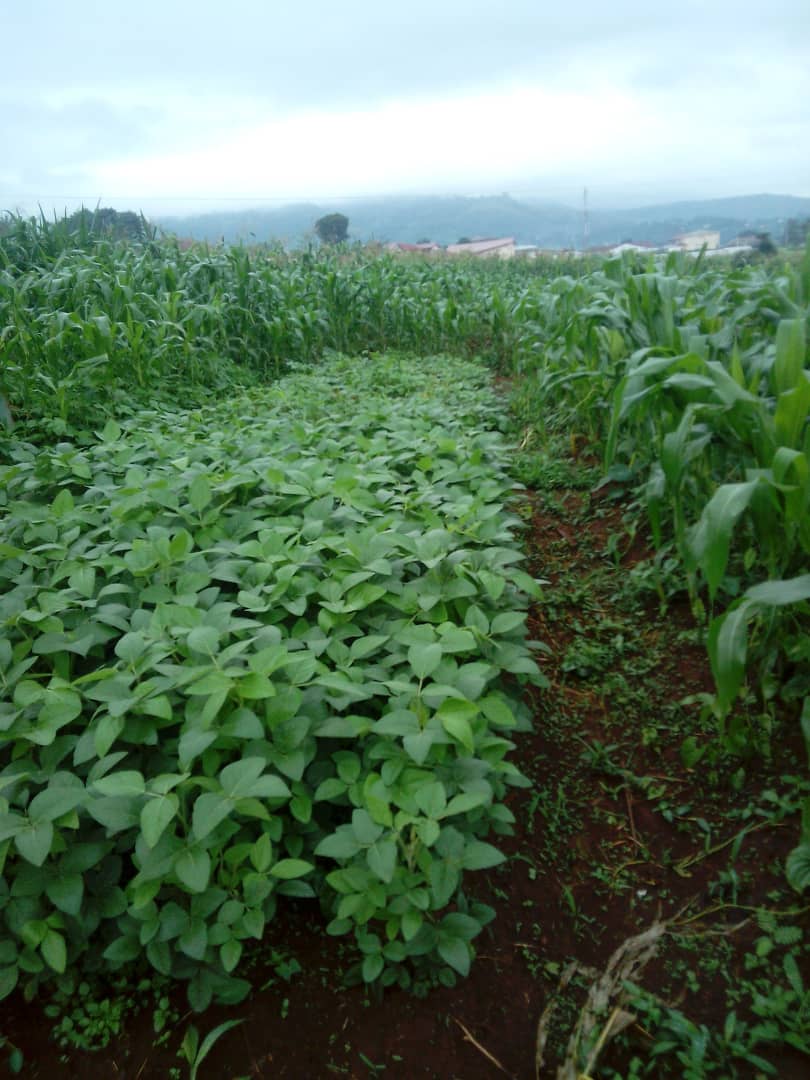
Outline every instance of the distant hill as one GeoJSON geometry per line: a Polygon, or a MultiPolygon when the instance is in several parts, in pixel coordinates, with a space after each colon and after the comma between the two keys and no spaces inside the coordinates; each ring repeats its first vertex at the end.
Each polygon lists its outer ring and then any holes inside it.
{"type": "MultiPolygon", "coordinates": [[[[464,237],[514,236],[518,242],[550,248],[582,247],[583,217],[581,209],[525,196],[521,201],[505,194],[496,196],[394,197],[294,204],[275,209],[258,208],[241,211],[220,211],[185,217],[162,217],[154,220],[163,229],[182,238],[232,243],[280,242],[295,248],[314,238],[313,223],[326,213],[341,212],[349,218],[351,240],[415,242],[428,239],[441,244],[453,243],[464,237]]],[[[763,194],[708,200],[697,200],[617,210],[590,209],[590,245],[604,245],[629,240],[667,243],[676,233],[699,228],[719,229],[724,244],[743,231],[768,231],[779,242],[789,218],[810,218],[810,199],[786,195],[763,194]]]]}

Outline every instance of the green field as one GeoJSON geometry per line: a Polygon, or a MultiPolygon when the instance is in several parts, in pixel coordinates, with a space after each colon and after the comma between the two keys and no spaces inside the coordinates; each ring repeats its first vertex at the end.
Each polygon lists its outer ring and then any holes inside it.
{"type": "MultiPolygon", "coordinates": [[[[511,789],[527,787],[519,743],[550,680],[541,671],[546,642],[529,639],[529,604],[543,606],[546,581],[525,567],[522,486],[549,491],[578,475],[622,503],[628,532],[616,545],[645,537],[644,583],[654,608],[685,603],[710,660],[715,689],[703,693],[695,731],[680,732],[677,750],[686,769],[720,771],[737,791],[792,738],[810,745],[810,373],[808,369],[810,255],[738,266],[679,255],[656,261],[478,263],[383,257],[352,249],[300,254],[97,241],[17,220],[0,233],[0,680],[0,995],[70,994],[81,971],[109,977],[138,968],[185,985],[192,1009],[242,1001],[251,989],[242,958],[281,908],[279,898],[318,899],[336,942],[347,941],[348,980],[425,992],[467,975],[497,907],[474,899],[476,873],[503,863],[498,838],[512,834],[511,789]]],[[[810,799],[782,872],[794,902],[810,884],[810,799]]]]}

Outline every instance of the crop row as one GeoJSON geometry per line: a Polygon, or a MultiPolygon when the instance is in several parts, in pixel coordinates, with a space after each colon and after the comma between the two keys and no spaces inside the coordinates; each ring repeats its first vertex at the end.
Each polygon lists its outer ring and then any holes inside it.
{"type": "Polygon", "coordinates": [[[470,968],[474,940],[493,912],[467,898],[466,872],[496,865],[503,857],[486,839],[490,832],[508,832],[513,819],[503,800],[509,786],[525,783],[509,756],[512,732],[527,722],[516,692],[522,682],[541,680],[524,638],[527,596],[538,588],[522,569],[501,435],[491,429],[501,418],[482,367],[445,357],[418,362],[392,357],[360,365],[340,360],[195,412],[148,412],[121,424],[111,421],[89,447],[65,442],[41,449],[19,441],[0,476],[3,506],[0,549],[0,995],[22,981],[29,994],[45,979],[70,980],[77,965],[106,972],[145,959],[161,973],[188,981],[192,1006],[242,997],[249,985],[239,974],[244,946],[262,935],[280,897],[320,898],[334,934],[354,933],[362,956],[358,977],[406,984],[426,968],[448,980],[470,968]]]}

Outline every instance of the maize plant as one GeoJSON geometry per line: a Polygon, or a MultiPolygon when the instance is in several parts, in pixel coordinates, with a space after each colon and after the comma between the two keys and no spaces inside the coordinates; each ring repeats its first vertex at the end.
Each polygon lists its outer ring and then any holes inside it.
{"type": "MultiPolygon", "coordinates": [[[[808,554],[808,415],[807,332],[810,261],[732,267],[685,255],[570,262],[478,262],[380,256],[363,250],[289,254],[279,250],[196,247],[188,251],[150,238],[127,246],[88,234],[69,236],[56,225],[15,219],[0,238],[0,387],[5,425],[14,414],[18,430],[42,439],[101,427],[109,415],[121,417],[146,404],[200,404],[231,389],[249,387],[335,351],[364,357],[385,349],[482,357],[497,369],[520,377],[538,429],[565,428],[573,444],[601,445],[608,474],[637,481],[656,546],[674,545],[695,612],[717,621],[751,586],[801,576],[808,554]]],[[[750,609],[753,630],[746,653],[765,679],[784,666],[773,646],[804,618],[805,601],[750,609]]],[[[716,703],[722,714],[734,698],[727,679],[716,703]]],[[[713,653],[716,677],[723,682],[723,661],[713,653]]]]}

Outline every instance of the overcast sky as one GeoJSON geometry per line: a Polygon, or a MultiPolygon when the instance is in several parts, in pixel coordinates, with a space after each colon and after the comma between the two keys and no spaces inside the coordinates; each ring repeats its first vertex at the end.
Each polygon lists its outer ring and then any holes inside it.
{"type": "Polygon", "coordinates": [[[764,192],[810,195],[810,0],[582,0],[569,4],[544,0],[229,0],[127,0],[6,0],[2,14],[3,47],[0,65],[0,210],[107,205],[153,214],[346,196],[409,193],[533,194],[576,204],[587,184],[593,207],[764,192]]]}

